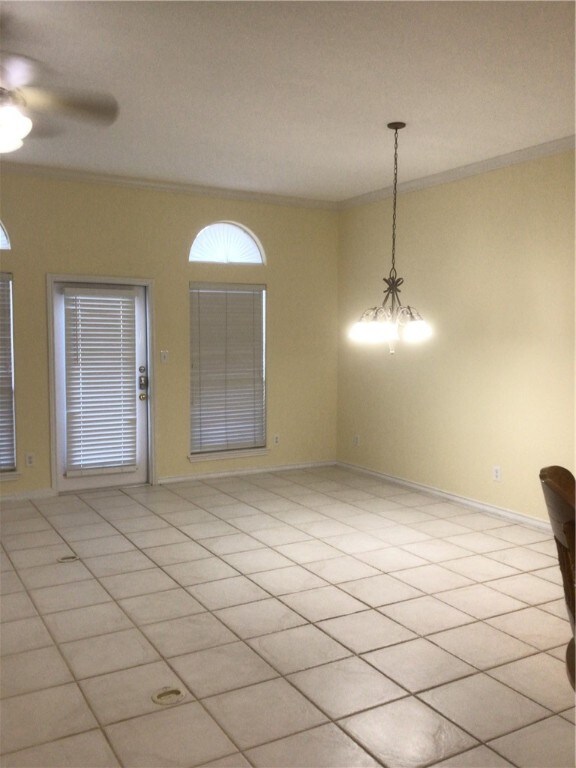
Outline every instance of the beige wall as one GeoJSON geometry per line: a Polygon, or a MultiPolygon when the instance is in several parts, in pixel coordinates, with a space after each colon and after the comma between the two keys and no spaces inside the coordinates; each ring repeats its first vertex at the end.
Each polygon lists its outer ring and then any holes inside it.
{"type": "Polygon", "coordinates": [[[381,279],[390,270],[390,200],[347,210],[341,217],[339,402],[338,406],[339,460],[506,509],[542,518],[546,516],[538,480],[540,467],[558,463],[574,469],[574,155],[569,153],[537,160],[398,197],[397,270],[405,279],[401,300],[415,306],[436,328],[436,337],[421,347],[400,346],[393,357],[383,349],[357,347],[345,338],[345,329],[366,307],[381,302],[381,279]],[[492,481],[492,465],[501,466],[502,482],[492,481]],[[353,447],[353,435],[360,435],[360,446],[353,447]]]}
{"type": "Polygon", "coordinates": [[[214,472],[338,460],[492,505],[541,518],[546,517],[537,478],[539,467],[556,462],[574,469],[574,155],[570,152],[399,196],[397,266],[405,281],[401,299],[416,306],[436,327],[436,336],[422,347],[400,346],[394,358],[381,349],[356,347],[346,339],[345,330],[368,305],[381,301],[382,279],[389,271],[391,200],[363,205],[339,212],[199,196],[3,172],[1,216],[12,238],[13,251],[3,254],[2,269],[13,272],[15,283],[15,339],[19,481],[2,482],[2,494],[34,492],[51,486],[46,284],[47,273],[145,278],[154,280],[155,452],[158,479],[214,472]],[[189,280],[263,282],[268,285],[268,436],[281,436],[267,457],[188,463],[188,286],[189,280]],[[269,261],[266,267],[191,266],[186,259],[191,240],[200,227],[219,219],[239,220],[261,239],[269,261]],[[23,467],[25,452],[36,454],[36,468],[23,467]],[[495,463],[502,467],[502,482],[494,482],[490,474],[495,463]],[[160,365],[160,349],[169,349],[169,364],[160,365]],[[353,435],[360,435],[360,446],[353,446],[353,435]]]}
{"type": "Polygon", "coordinates": [[[154,295],[155,379],[154,383],[156,472],[159,479],[212,472],[333,460],[336,452],[337,280],[337,239],[336,212],[198,196],[3,172],[1,217],[11,236],[12,252],[3,252],[2,269],[14,274],[17,440],[19,480],[2,482],[2,494],[16,494],[51,488],[48,349],[46,274],[95,275],[152,279],[154,295]],[[267,283],[268,289],[268,353],[267,357],[268,435],[280,435],[280,445],[271,447],[268,456],[189,464],[188,285],[193,280],[267,283]],[[194,235],[206,224],[223,219],[241,222],[257,235],[266,251],[268,266],[229,267],[221,265],[189,265],[188,252],[194,235]],[[24,453],[35,453],[36,467],[24,468],[24,453]],[[160,365],[160,349],[169,349],[169,363],[160,365]]]}

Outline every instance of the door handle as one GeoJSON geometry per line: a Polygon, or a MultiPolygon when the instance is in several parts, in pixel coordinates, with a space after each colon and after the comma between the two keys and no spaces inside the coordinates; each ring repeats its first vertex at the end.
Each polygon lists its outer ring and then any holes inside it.
{"type": "Polygon", "coordinates": [[[145,375],[140,375],[138,380],[139,382],[139,389],[142,390],[146,390],[148,387],[148,377],[145,375]]]}
{"type": "Polygon", "coordinates": [[[139,400],[143,401],[147,400],[147,394],[143,393],[140,393],[139,396],[139,400]]]}

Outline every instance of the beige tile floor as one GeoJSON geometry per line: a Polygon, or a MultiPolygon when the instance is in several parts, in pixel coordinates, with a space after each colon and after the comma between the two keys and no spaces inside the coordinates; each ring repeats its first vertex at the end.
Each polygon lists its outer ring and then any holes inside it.
{"type": "Polygon", "coordinates": [[[490,515],[341,468],[327,467],[185,482],[168,486],[121,488],[2,504],[1,766],[36,766],[40,768],[250,766],[415,768],[419,766],[561,768],[574,766],[574,696],[566,677],[562,655],[569,633],[554,543],[546,530],[490,515]],[[181,691],[180,700],[158,705],[151,696],[164,689],[181,691]]]}

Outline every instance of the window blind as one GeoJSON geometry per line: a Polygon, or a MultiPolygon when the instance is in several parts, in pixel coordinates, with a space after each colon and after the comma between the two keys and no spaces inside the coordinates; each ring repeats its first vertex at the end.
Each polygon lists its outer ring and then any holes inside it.
{"type": "Polygon", "coordinates": [[[7,231],[5,227],[0,220],[0,250],[10,250],[11,246],[9,236],[7,231]]]}
{"type": "Polygon", "coordinates": [[[265,287],[261,285],[215,284],[194,283],[190,287],[191,391],[191,453],[196,453],[265,447],[265,287]]]}
{"type": "Polygon", "coordinates": [[[135,293],[129,289],[103,290],[77,287],[64,289],[65,335],[66,443],[66,474],[70,476],[115,471],[133,471],[136,465],[136,362],[135,293]]]}
{"type": "Polygon", "coordinates": [[[189,257],[189,262],[227,263],[250,264],[263,264],[264,260],[262,247],[252,233],[242,226],[231,222],[221,221],[209,225],[200,231],[194,240],[190,250],[189,257]]]}
{"type": "Polygon", "coordinates": [[[12,275],[7,273],[0,273],[0,471],[11,471],[16,470],[15,433],[14,384],[12,298],[12,275]]]}

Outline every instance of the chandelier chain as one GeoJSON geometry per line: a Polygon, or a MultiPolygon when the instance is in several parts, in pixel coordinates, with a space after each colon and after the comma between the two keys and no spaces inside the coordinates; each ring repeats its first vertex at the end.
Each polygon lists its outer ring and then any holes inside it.
{"type": "Polygon", "coordinates": [[[397,202],[397,188],[398,166],[398,128],[395,129],[394,152],[394,169],[393,192],[393,207],[392,230],[392,266],[390,274],[396,277],[395,258],[396,236],[397,202]]]}

